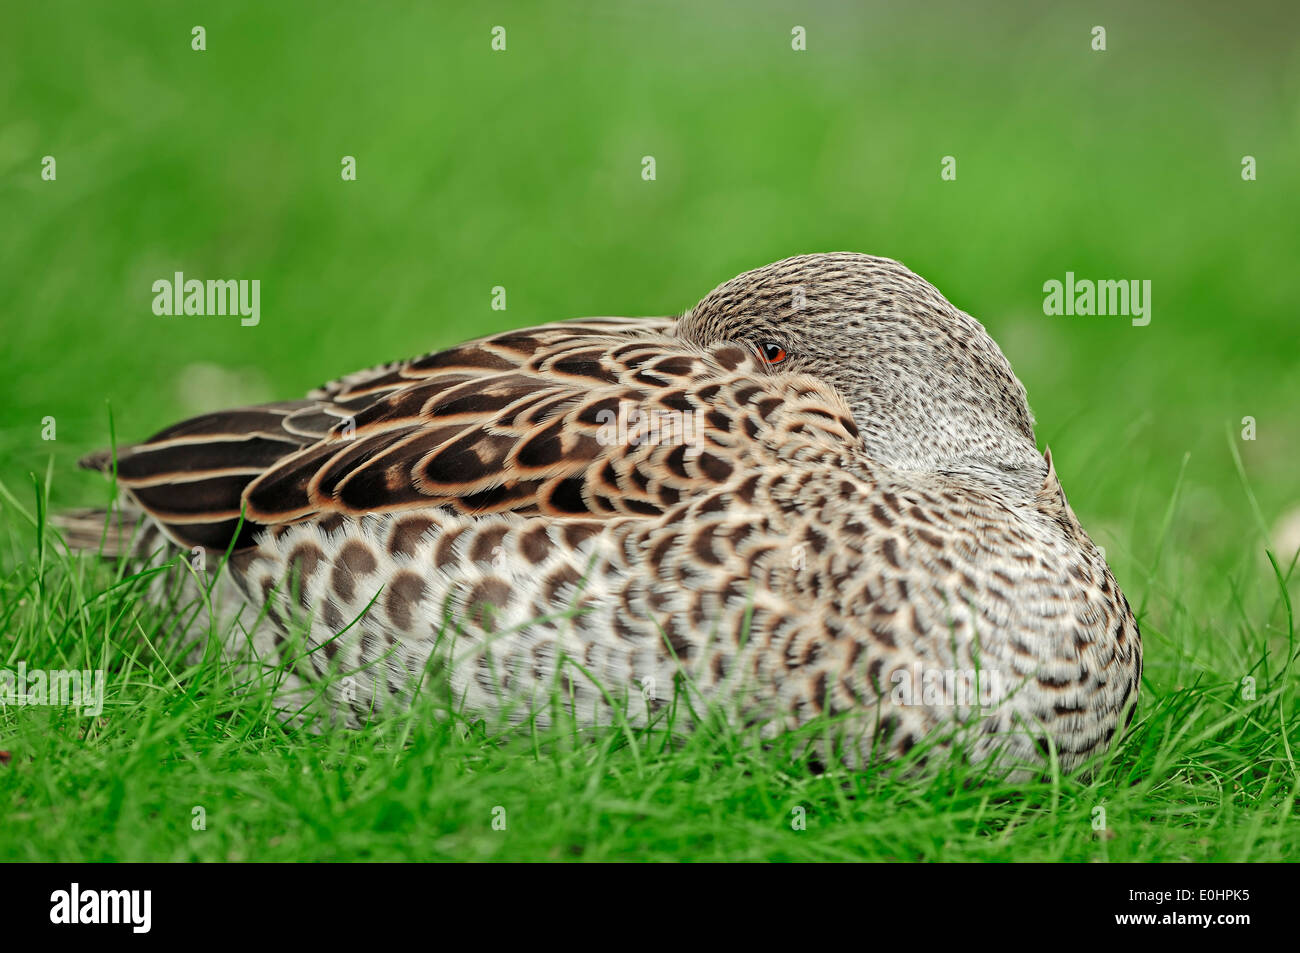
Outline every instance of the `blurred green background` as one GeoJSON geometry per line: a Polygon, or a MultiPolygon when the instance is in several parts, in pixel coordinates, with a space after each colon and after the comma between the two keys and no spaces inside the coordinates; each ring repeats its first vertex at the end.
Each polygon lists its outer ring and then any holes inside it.
{"type": "Polygon", "coordinates": [[[13,487],[54,459],[56,501],[103,501],[105,489],[72,469],[77,455],[107,443],[110,401],[122,441],[142,438],[186,414],[247,401],[292,397],[334,375],[499,329],[582,315],[678,313],[729,276],[794,253],[849,249],[899,258],[984,322],[1019,372],[1075,510],[1108,555],[1151,637],[1184,617],[1209,634],[1233,614],[1234,599],[1274,596],[1261,556],[1264,527],[1284,546],[1287,520],[1300,520],[1300,369],[1295,282],[1300,241],[1300,17],[1294,4],[1090,3],[1072,11],[1044,4],[910,4],[492,3],[461,10],[416,3],[46,3],[7,6],[0,41],[0,270],[0,478],[13,487]],[[151,283],[178,270],[190,277],[261,279],[261,325],[245,328],[235,318],[154,316],[151,283]],[[1080,277],[1151,279],[1154,317],[1146,328],[1117,317],[1045,317],[1042,284],[1070,270],[1080,277]],[[1185,453],[1190,454],[1180,497],[1161,535],[1185,453]],[[1259,512],[1240,481],[1229,441],[1238,448],[1259,512]],[[341,181],[341,156],[356,156],[358,181],[341,181]],[[1242,156],[1257,157],[1258,181],[1241,180],[1242,156]],[[957,181],[940,180],[942,156],[957,158],[957,181]],[[57,181],[41,181],[42,156],[57,159],[57,181]],[[490,310],[495,285],[507,288],[508,311],[490,310]],[[490,50],[493,26],[506,27],[507,51],[490,50]],[[191,50],[192,26],[206,27],[206,52],[191,50]],[[794,25],[807,29],[807,51],[790,49],[794,25]],[[1106,27],[1107,51],[1091,50],[1093,26],[1106,27]],[[1257,440],[1239,439],[1244,416],[1257,419],[1257,440]],[[657,180],[642,180],[642,156],[656,157],[657,180]],[[43,417],[57,419],[57,441],[41,440],[43,417]]]}

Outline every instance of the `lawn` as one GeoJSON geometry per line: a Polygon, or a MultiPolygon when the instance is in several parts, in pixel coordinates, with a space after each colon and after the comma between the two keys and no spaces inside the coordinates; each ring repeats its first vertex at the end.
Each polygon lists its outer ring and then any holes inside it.
{"type": "Polygon", "coordinates": [[[0,530],[0,668],[104,670],[105,704],[98,716],[59,707],[0,707],[0,860],[652,859],[657,860],[1295,860],[1300,845],[1295,560],[1300,544],[1300,380],[1294,277],[1300,246],[1300,15],[1292,4],[1092,3],[1077,12],[1028,4],[839,5],[513,4],[453,11],[396,3],[328,5],[295,1],[272,4],[50,3],[14,7],[0,37],[0,530]],[[1106,555],[1139,618],[1146,653],[1142,695],[1132,728],[1088,774],[1010,785],[956,763],[921,772],[820,770],[801,755],[806,736],[765,746],[719,727],[673,745],[662,731],[495,731],[470,717],[437,718],[429,699],[409,718],[316,735],[283,727],[216,657],[194,666],[165,634],[136,567],[69,555],[48,521],[62,507],[106,504],[109,486],[74,466],[85,451],[147,436],[189,413],[298,395],[335,375],[505,328],[588,314],[675,314],[736,273],[794,253],[856,250],[900,259],[986,325],[1021,378],[1073,509],[1106,555]],[[185,276],[260,280],[260,320],[154,314],[154,281],[185,276]],[[1077,278],[1151,281],[1150,320],[1044,313],[1045,282],[1077,278]],[[806,50],[792,50],[793,27],[806,28],[806,50]]]}

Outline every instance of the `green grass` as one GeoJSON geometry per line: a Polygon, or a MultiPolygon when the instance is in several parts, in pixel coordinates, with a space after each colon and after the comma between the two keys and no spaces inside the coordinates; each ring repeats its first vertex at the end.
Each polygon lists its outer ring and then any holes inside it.
{"type": "MultiPolygon", "coordinates": [[[[1011,784],[961,762],[935,759],[918,772],[922,744],[907,761],[858,771],[826,770],[808,753],[835,726],[817,722],[766,745],[715,720],[688,737],[656,727],[581,730],[563,718],[548,730],[532,725],[499,733],[427,692],[408,715],[379,717],[363,730],[313,733],[284,726],[273,714],[273,682],[251,684],[214,649],[193,665],[161,624],[162,607],[142,598],[150,573],[69,554],[43,521],[44,487],[25,531],[12,532],[13,545],[39,538],[36,555],[4,579],[5,622],[14,655],[64,670],[102,669],[109,673],[103,713],[92,718],[65,707],[18,707],[0,713],[9,762],[0,772],[7,817],[0,848],[2,860],[688,859],[697,860],[1287,860],[1296,855],[1294,807],[1300,782],[1293,754],[1295,678],[1293,621],[1284,598],[1286,652],[1264,654],[1270,635],[1244,616],[1224,644],[1221,666],[1200,665],[1175,652],[1147,678],[1139,718],[1125,737],[1085,772],[1011,784]],[[1231,659],[1243,660],[1258,683],[1254,699],[1245,700],[1231,659]]],[[[1165,641],[1158,632],[1147,648],[1159,658],[1165,641]]]]}
{"type": "Polygon", "coordinates": [[[872,8],[696,5],[502,5],[484,14],[391,4],[329,9],[305,2],[115,9],[70,1],[11,10],[0,46],[0,322],[0,668],[103,668],[109,676],[106,711],[93,720],[57,707],[0,710],[0,858],[33,860],[454,858],[605,859],[1294,860],[1297,820],[1294,522],[1300,518],[1300,364],[1295,347],[1294,264],[1300,254],[1300,96],[1289,82],[1300,48],[1293,5],[1091,3],[1078,12],[1019,4],[872,8]],[[68,556],[44,526],[49,511],[106,500],[106,488],[73,468],[78,455],[109,443],[109,406],[123,441],[143,437],[187,414],[240,402],[293,396],[340,373],[506,327],[586,314],[674,313],[738,271],[798,252],[839,249],[886,254],[906,262],[988,326],[1023,380],[1068,496],[1138,612],[1147,664],[1135,724],[1091,775],[1008,786],[955,764],[920,778],[890,770],[813,774],[795,737],[767,749],[715,729],[670,747],[661,733],[494,733],[463,719],[439,721],[430,709],[353,732],[290,732],[214,658],[194,668],[158,634],[159,613],[128,568],[68,556]],[[262,279],[262,324],[152,315],[150,283],[172,273],[262,279]],[[1044,316],[1042,283],[1065,274],[1153,281],[1153,323],[1044,316]],[[489,53],[489,29],[508,27],[509,52],[489,53]],[[789,50],[792,24],[808,27],[808,52],[789,50]],[[1087,48],[1092,25],[1108,27],[1108,51],[1087,48]],[[339,158],[357,156],[358,181],[339,180],[339,158]],[[189,50],[193,24],[208,27],[208,51],[189,50]],[[958,180],[940,181],[941,156],[957,156],[958,180]],[[1241,156],[1258,158],[1258,181],[1240,180],[1241,156]],[[493,286],[508,288],[508,311],[489,309],[493,286]],[[58,180],[39,179],[45,154],[58,158],[58,180]],[[639,178],[645,154],[657,158],[657,181],[639,178]],[[506,808],[507,830],[492,830],[493,808],[506,808]],[[793,808],[806,808],[807,830],[792,830],[793,808]],[[1256,418],[1256,440],[1241,439],[1244,416],[1256,418]],[[206,830],[191,829],[193,807],[206,809],[206,830]]]}

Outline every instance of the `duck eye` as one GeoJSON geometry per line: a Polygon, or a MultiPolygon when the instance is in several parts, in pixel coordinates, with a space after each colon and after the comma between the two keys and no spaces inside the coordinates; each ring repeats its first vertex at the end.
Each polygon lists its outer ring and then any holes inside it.
{"type": "Polygon", "coordinates": [[[769,364],[778,364],[787,359],[787,353],[785,349],[779,345],[771,342],[760,344],[760,352],[763,360],[769,364]]]}

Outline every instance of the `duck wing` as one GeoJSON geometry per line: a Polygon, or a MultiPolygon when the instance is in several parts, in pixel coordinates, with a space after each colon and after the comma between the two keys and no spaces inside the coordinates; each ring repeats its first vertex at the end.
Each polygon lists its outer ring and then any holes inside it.
{"type": "Polygon", "coordinates": [[[793,437],[840,449],[858,438],[850,413],[838,394],[807,377],[771,374],[749,347],[733,343],[702,349],[671,336],[672,322],[664,319],[591,319],[507,332],[413,359],[352,374],[318,388],[301,401],[239,409],[185,421],[118,456],[117,480],[179,543],[227,546],[243,512],[236,549],[250,545],[259,529],[293,522],[440,507],[466,516],[508,512],[565,517],[656,517],[679,502],[735,479],[759,443],[793,437]]]}

